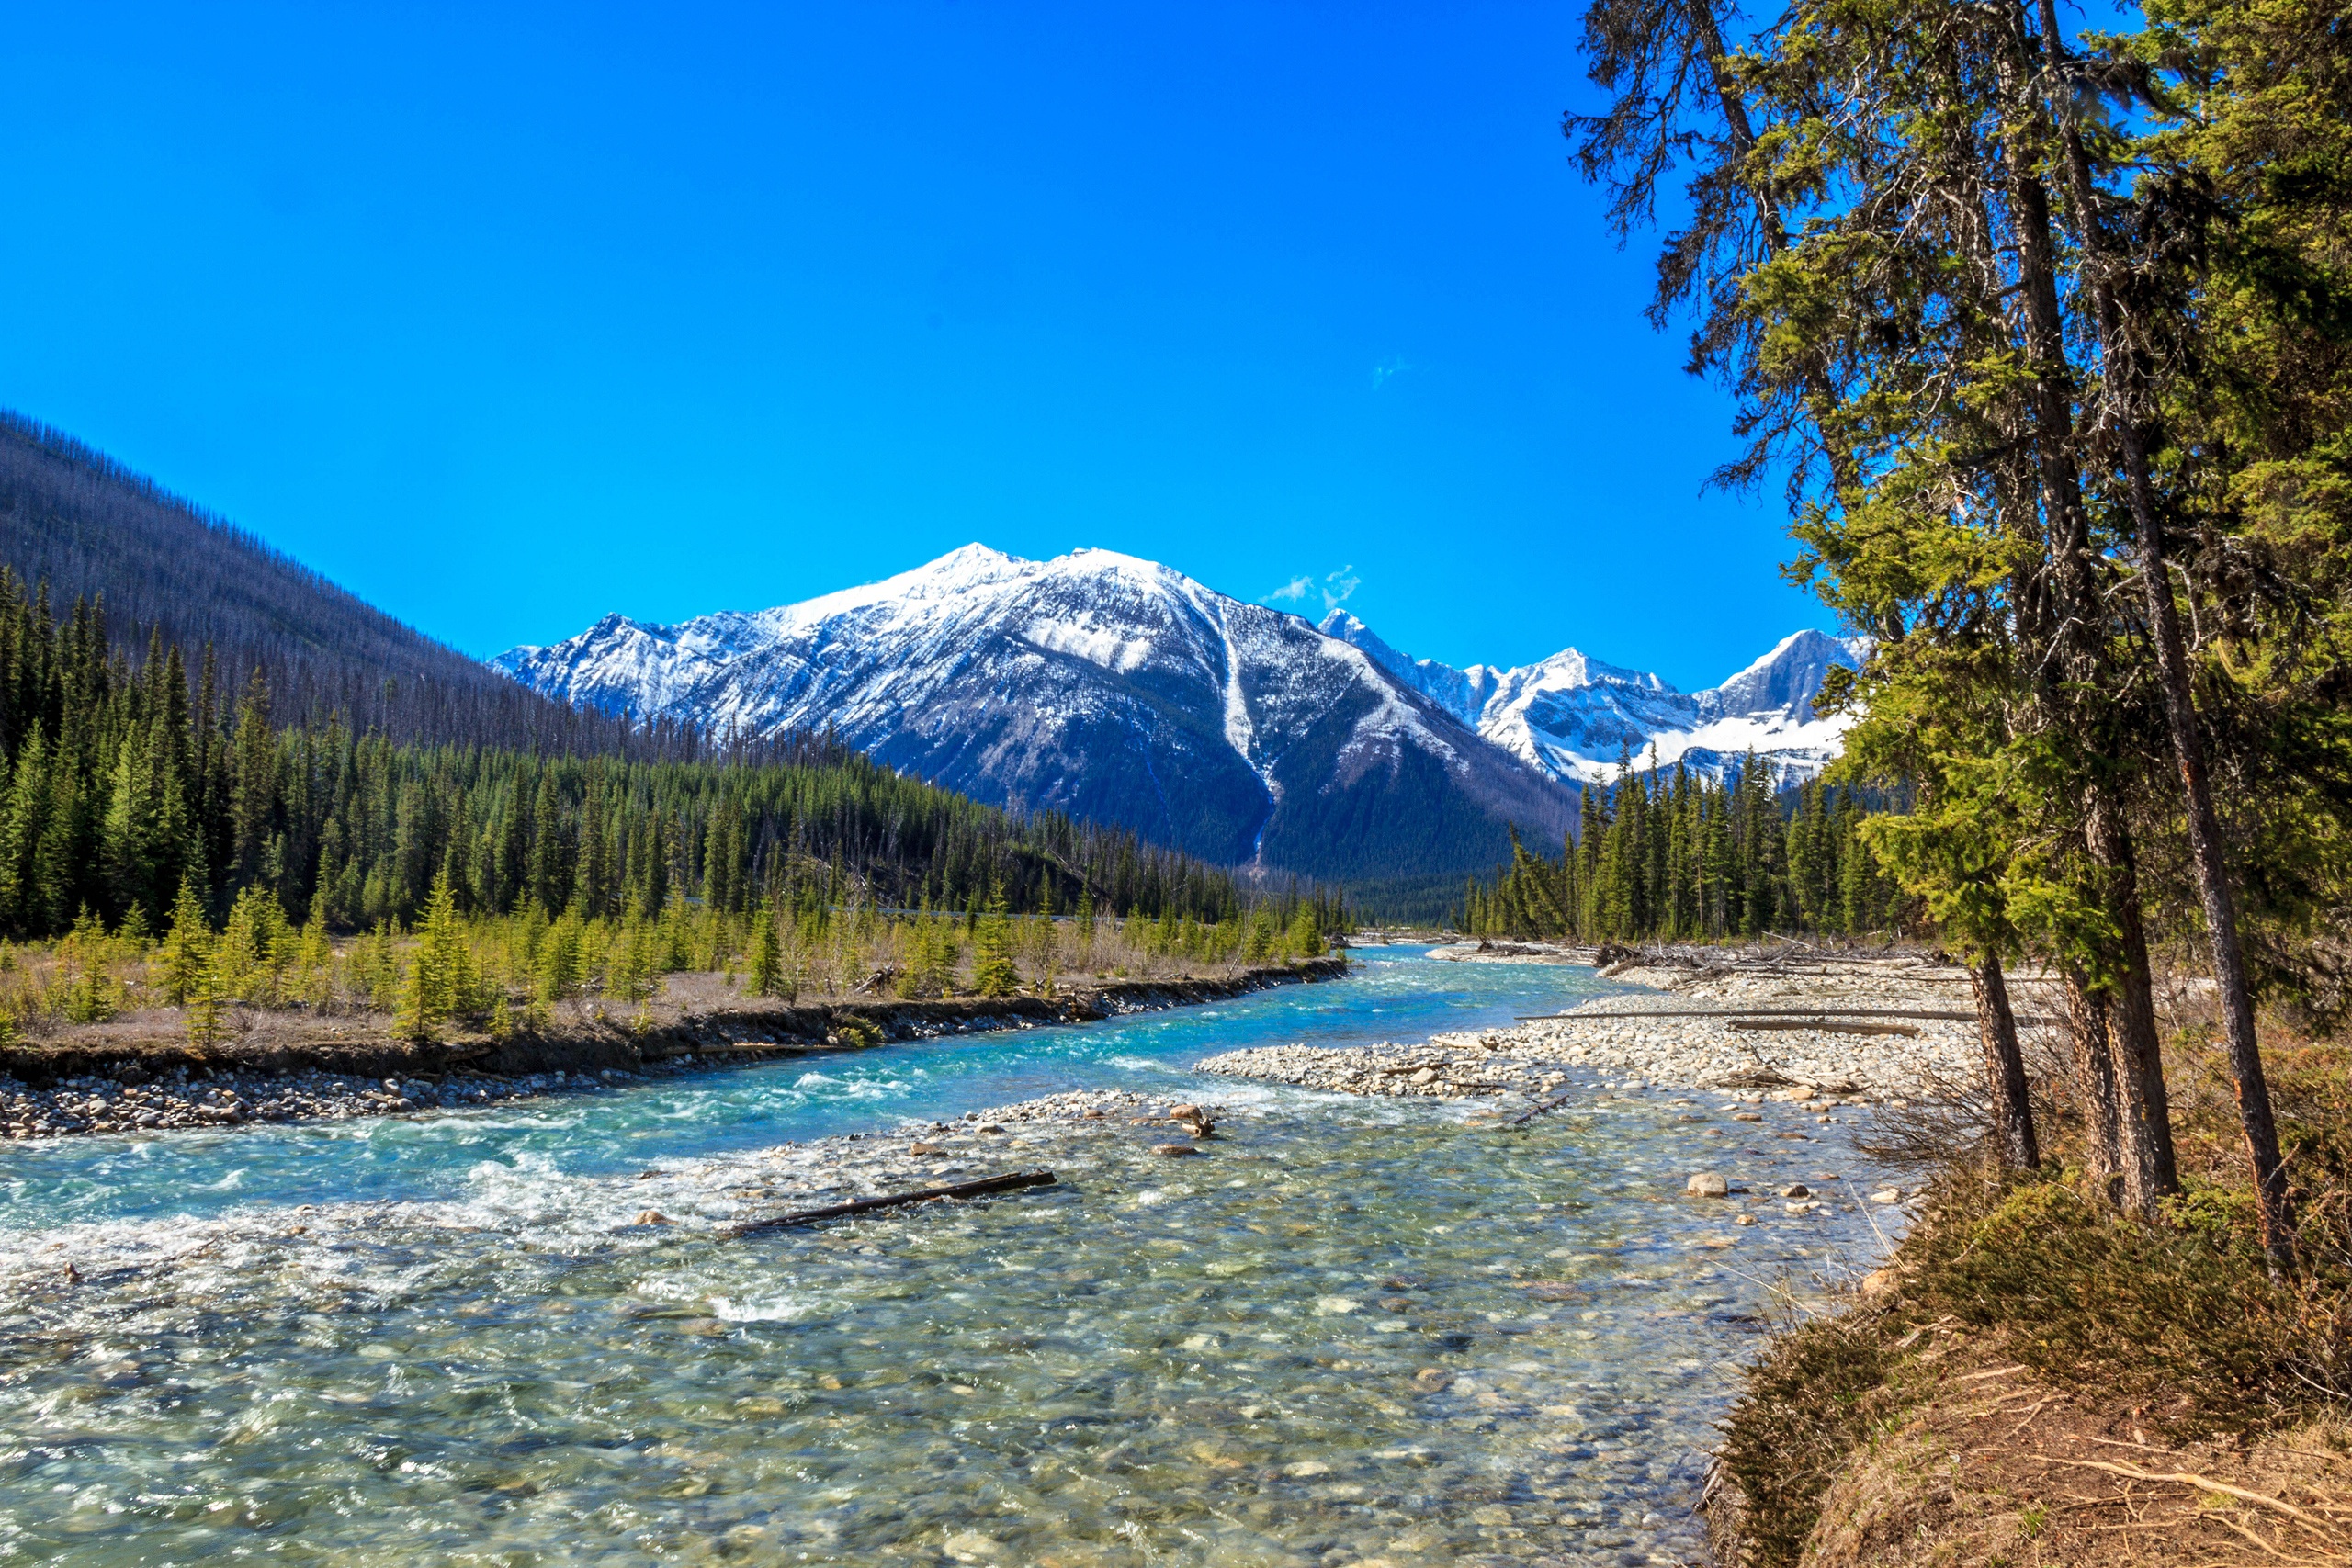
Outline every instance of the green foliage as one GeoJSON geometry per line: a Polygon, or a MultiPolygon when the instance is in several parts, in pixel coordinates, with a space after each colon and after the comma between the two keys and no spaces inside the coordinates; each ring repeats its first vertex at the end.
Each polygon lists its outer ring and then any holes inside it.
{"type": "Polygon", "coordinates": [[[540,1001],[551,1004],[578,997],[586,973],[584,955],[585,933],[576,907],[567,908],[563,916],[544,930],[537,944],[537,996],[540,1001]]]}
{"type": "MultiPolygon", "coordinates": [[[[979,921],[974,939],[974,991],[984,998],[1011,996],[1019,984],[1003,896],[1001,890],[992,897],[987,915],[979,921]]],[[[1163,923],[1169,915],[1163,911],[1163,923]]]]}
{"type": "Polygon", "coordinates": [[[441,875],[433,884],[417,942],[410,954],[395,1015],[394,1032],[406,1039],[430,1039],[441,1025],[460,1015],[476,1010],[480,981],[447,876],[441,875]]]}
{"type": "Polygon", "coordinates": [[[175,906],[171,924],[159,949],[160,964],[150,968],[164,1000],[175,1006],[186,1004],[210,964],[213,937],[191,886],[184,881],[175,906]]]}
{"type": "MultiPolygon", "coordinates": [[[[447,878],[456,909],[468,917],[577,907],[583,921],[614,920],[631,911],[662,924],[664,972],[707,960],[690,942],[734,940],[741,927],[692,929],[684,913],[704,908],[742,921],[764,903],[780,920],[816,918],[862,897],[874,907],[977,908],[995,889],[1016,914],[1070,908],[1213,920],[1238,912],[1243,895],[1226,872],[1048,812],[1012,816],[922,784],[830,742],[778,743],[763,752],[790,760],[755,765],[545,756],[529,750],[404,746],[328,721],[274,728],[272,692],[256,671],[237,692],[207,660],[192,678],[178,650],[152,637],[137,662],[112,649],[99,608],[80,603],[60,622],[45,595],[0,568],[0,936],[43,938],[62,934],[85,905],[106,920],[171,908],[181,930],[190,897],[217,930],[254,889],[275,896],[280,918],[345,931],[417,921],[437,877],[447,878]]],[[[230,961],[235,986],[266,985],[275,972],[266,931],[247,939],[252,962],[230,961]]]]}
{"type": "Polygon", "coordinates": [[[746,949],[747,966],[746,984],[750,993],[757,998],[779,995],[783,976],[783,956],[772,912],[763,907],[753,917],[746,949]]]}
{"type": "Polygon", "coordinates": [[[1905,914],[1903,899],[1865,841],[1866,825],[1892,819],[1867,812],[1854,794],[1815,780],[1800,787],[1786,814],[1775,803],[1765,769],[1750,755],[1729,783],[1709,783],[1678,764],[1671,773],[1634,771],[1626,757],[1616,786],[1587,785],[1581,831],[1555,861],[1531,852],[1512,834],[1513,860],[1484,886],[1474,882],[1464,895],[1460,924],[1470,934],[1582,941],[1706,940],[1798,931],[1854,935],[1889,929],[1905,914]]]}
{"type": "MultiPolygon", "coordinates": [[[[1695,207],[1661,253],[1654,317],[1692,311],[1692,365],[1731,387],[1750,448],[1726,477],[1787,474],[1798,553],[1788,572],[1876,643],[1864,671],[1826,694],[1854,716],[1844,777],[1908,791],[1910,818],[1873,820],[1867,841],[1955,946],[1983,953],[2030,947],[2103,988],[2141,983],[2143,904],[2188,906],[2183,793],[2154,656],[2160,617],[2187,625],[2191,738],[2209,761],[2233,864],[2215,876],[2243,903],[2256,971],[2324,1010],[2352,1010],[2338,914],[2352,896],[2352,715],[2340,673],[2352,655],[2352,36],[2332,0],[2155,0],[2136,33],[2085,39],[2043,32],[2052,11],[2016,1],[1966,7],[1942,0],[1801,0],[1743,39],[1717,39],[1714,11],[1590,0],[1586,34],[1607,112],[1572,120],[1588,175],[1608,181],[1621,234],[1654,213],[1660,183],[1689,175],[1695,207]]],[[[1602,926],[1630,924],[1604,888],[1602,926]]]]}
{"type": "Polygon", "coordinates": [[[200,1055],[217,1046],[226,1037],[220,1010],[220,988],[215,965],[209,959],[196,976],[185,998],[184,1020],[186,1037],[189,1047],[200,1055]]]}

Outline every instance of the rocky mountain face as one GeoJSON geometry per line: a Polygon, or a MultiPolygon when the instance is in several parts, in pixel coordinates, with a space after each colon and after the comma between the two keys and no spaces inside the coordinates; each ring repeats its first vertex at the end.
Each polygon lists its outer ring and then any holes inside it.
{"type": "Polygon", "coordinates": [[[1857,667],[1867,649],[1864,642],[1801,630],[1717,687],[1685,694],[1651,674],[1609,665],[1570,648],[1535,664],[1506,669],[1476,664],[1464,670],[1397,653],[1352,615],[1335,609],[1318,629],[1363,650],[1398,679],[1445,708],[1453,716],[1546,776],[1571,783],[1607,782],[1614,777],[1623,755],[1644,766],[1654,753],[1661,766],[1684,765],[1718,776],[1752,750],[1781,785],[1815,775],[1837,755],[1844,720],[1815,712],[1814,700],[1831,667],[1857,667]]]}
{"type": "Polygon", "coordinates": [[[1576,792],[1561,776],[1529,767],[1364,649],[1284,612],[1233,600],[1159,564],[1097,549],[1032,562],[974,545],[884,581],[771,610],[658,626],[613,615],[558,645],[510,650],[493,664],[544,694],[612,714],[671,716],[757,731],[829,728],[886,762],[987,802],[1069,811],[1221,863],[1334,879],[1451,874],[1490,866],[1506,852],[1510,824],[1539,841],[1556,841],[1576,812],[1576,792]]]}
{"type": "Polygon", "coordinates": [[[1490,867],[1506,853],[1511,824],[1532,842],[1555,843],[1576,813],[1577,788],[1613,777],[1620,754],[1719,771],[1754,748],[1783,780],[1810,775],[1834,755],[1840,725],[1811,708],[1826,669],[1859,658],[1859,646],[1803,631],[1720,686],[1692,694],[1569,649],[1532,666],[1454,668],[1397,653],[1344,611],[1317,627],[1297,615],[1228,598],[1162,565],[1098,549],[1033,562],[974,545],[880,582],[757,613],[720,613],[669,626],[612,615],[563,643],[511,649],[493,664],[543,694],[610,715],[661,716],[757,733],[827,728],[889,764],[992,804],[1064,810],[1222,863],[1340,880],[1448,877],[1490,867]]]}

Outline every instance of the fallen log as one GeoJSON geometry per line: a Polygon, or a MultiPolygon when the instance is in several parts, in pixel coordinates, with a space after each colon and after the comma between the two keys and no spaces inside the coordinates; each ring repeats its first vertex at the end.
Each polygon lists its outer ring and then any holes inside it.
{"type": "Polygon", "coordinates": [[[730,1235],[742,1237],[827,1220],[936,1200],[970,1198],[1055,1183],[1057,1179],[1052,1170],[1036,1170],[993,1177],[948,1186],[883,1196],[787,1214],[737,1226],[730,1235]]]}
{"type": "Polygon", "coordinates": [[[1515,1127],[1568,1102],[1576,1095],[1571,1091],[1537,1104],[1516,1116],[1507,1120],[1501,1124],[1506,1127],[1515,1127]]]}
{"type": "MultiPolygon", "coordinates": [[[[1974,1011],[1828,1007],[1776,1007],[1633,1010],[1516,1016],[1518,1021],[1610,1020],[1645,1018],[1695,1018],[1788,1016],[1858,1018],[1886,1018],[1975,1022],[1977,1015],[1974,1011]]],[[[2018,1023],[2057,1024],[2065,1021],[2040,1015],[2018,1014],[2018,1023]]]]}
{"type": "Polygon", "coordinates": [[[1806,1018],[1734,1018],[1726,1025],[1734,1031],[1804,1031],[1866,1035],[1883,1035],[1918,1036],[1922,1032],[1916,1025],[1879,1022],[1861,1022],[1837,1021],[1825,1015],[1806,1018]]]}

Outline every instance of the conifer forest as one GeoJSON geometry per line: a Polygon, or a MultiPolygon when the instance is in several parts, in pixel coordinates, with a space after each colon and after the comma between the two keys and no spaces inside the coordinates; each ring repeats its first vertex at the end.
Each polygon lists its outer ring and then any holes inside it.
{"type": "Polygon", "coordinates": [[[1751,757],[1726,781],[1710,780],[1678,764],[1671,773],[1625,770],[1616,786],[1587,785],[1578,830],[1555,860],[1515,841],[1513,858],[1490,882],[1465,889],[1461,924],[1468,934],[1577,942],[1714,941],[1794,932],[1858,936],[1894,930],[1909,911],[1909,903],[1870,851],[1861,829],[1866,811],[1855,792],[1810,780],[1796,790],[1792,808],[1784,813],[1769,783],[1769,772],[1751,757]]]}
{"type": "Polygon", "coordinates": [[[20,942],[63,938],[63,962],[27,965],[0,1004],[10,1025],[103,1017],[130,1002],[119,981],[140,964],[157,998],[392,1010],[405,983],[413,992],[410,1031],[490,1009],[508,979],[521,999],[553,1001],[601,988],[634,1003],[652,994],[645,976],[747,967],[755,995],[851,988],[880,968],[899,995],[1010,991],[1019,948],[1035,974],[1166,957],[1221,964],[1318,953],[1344,913],[1333,896],[1248,897],[1227,872],[1055,814],[1012,815],[922,784],[819,738],[798,738],[700,762],[557,756],[468,745],[402,745],[341,723],[276,725],[269,683],[257,668],[232,687],[208,651],[194,662],[153,631],[138,660],[110,648],[102,606],[83,599],[55,616],[45,590],[0,570],[0,934],[20,942]],[[1052,936],[1057,913],[1072,919],[1081,953],[1062,954],[1052,936]],[[365,934],[337,953],[330,933],[365,934]]]}

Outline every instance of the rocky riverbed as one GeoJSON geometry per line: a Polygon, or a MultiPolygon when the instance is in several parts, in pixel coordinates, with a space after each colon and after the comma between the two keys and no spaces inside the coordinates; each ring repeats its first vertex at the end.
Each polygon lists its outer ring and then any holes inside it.
{"type": "MultiPolygon", "coordinates": [[[[1619,967],[1610,977],[1650,989],[1594,999],[1559,1017],[1521,1021],[1513,1027],[1343,1049],[1283,1044],[1219,1055],[1197,1064],[1198,1070],[1355,1094],[1449,1098],[1548,1096],[1573,1082],[1621,1081],[1646,1087],[1730,1090],[1811,1102],[1821,1109],[1933,1093],[1937,1084],[1973,1073],[1979,1049],[1964,970],[1922,961],[1915,964],[1828,964],[1776,970],[1619,967]]],[[[2039,995],[2030,980],[2018,987],[2019,1011],[2032,1018],[2039,995]]],[[[1514,951],[1490,962],[1536,961],[1514,951]]]]}
{"type": "Polygon", "coordinates": [[[463,1074],[432,1079],[388,1077],[380,1080],[315,1071],[277,1074],[230,1071],[212,1074],[175,1068],[153,1075],[130,1068],[123,1077],[77,1076],[43,1089],[0,1077],[0,1135],[15,1139],[229,1126],[318,1119],[331,1120],[474,1106],[536,1095],[584,1092],[641,1080],[641,1075],[613,1071],[598,1074],[556,1072],[509,1077],[463,1074]]]}
{"type": "MultiPolygon", "coordinates": [[[[58,1138],[17,1150],[0,1222],[0,1295],[16,1359],[0,1383],[0,1417],[41,1463],[0,1478],[0,1539],[25,1560],[114,1565],[220,1557],[288,1541],[336,1561],[623,1557],[768,1561],[1235,1564],[1697,1562],[1705,1546],[1689,1509],[1757,1327],[1786,1300],[1859,1275],[1903,1222],[1898,1194],[1812,1105],[1682,1093],[1578,1068],[1568,1104],[1508,1134],[1463,1105],[1322,1096],[1188,1072],[1202,1056],[1276,1040],[1341,1045],[1561,1009],[1592,994],[1590,969],[1429,967],[1415,953],[1368,962],[1343,984],[1089,1029],[814,1057],[739,1072],[504,1080],[344,1075],[319,1101],[418,1113],[236,1136],[58,1138]],[[1043,1169],[1057,1181],[985,1201],[886,1208],[850,1221],[761,1230],[761,1222],[873,1197],[1043,1169]],[[473,1114],[429,1114],[410,1084],[463,1103],[469,1088],[568,1096],[473,1114]],[[407,1468],[351,1463],[392,1431],[407,1468]]],[[[257,1111],[284,1081],[157,1077],[72,1088],[73,1116],[96,1093],[117,1122],[226,1089],[257,1111]]]]}

